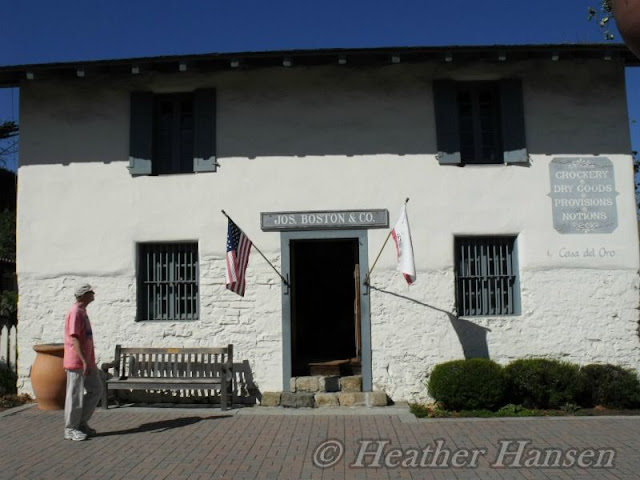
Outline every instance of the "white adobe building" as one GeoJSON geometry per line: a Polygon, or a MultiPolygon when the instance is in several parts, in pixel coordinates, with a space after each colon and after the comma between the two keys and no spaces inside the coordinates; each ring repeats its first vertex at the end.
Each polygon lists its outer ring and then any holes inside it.
{"type": "Polygon", "coordinates": [[[18,207],[19,391],[30,392],[29,371],[35,355],[32,345],[62,341],[63,320],[79,281],[96,285],[96,302],[89,308],[100,363],[112,359],[115,346],[220,346],[233,343],[237,361],[245,361],[258,391],[287,391],[290,377],[308,374],[309,364],[347,359],[362,372],[364,391],[384,390],[392,400],[426,400],[426,379],[434,365],[452,359],[481,356],[505,363],[521,357],[544,356],[580,363],[605,362],[640,368],[638,231],[623,68],[636,60],[619,45],[535,45],[521,46],[406,48],[239,53],[0,67],[0,84],[20,86],[21,124],[18,207]],[[223,208],[290,282],[289,289],[255,250],[250,258],[245,298],[225,290],[226,220],[223,208]],[[410,288],[396,270],[395,247],[388,243],[371,275],[371,289],[363,281],[407,197],[418,280],[410,288]]]}

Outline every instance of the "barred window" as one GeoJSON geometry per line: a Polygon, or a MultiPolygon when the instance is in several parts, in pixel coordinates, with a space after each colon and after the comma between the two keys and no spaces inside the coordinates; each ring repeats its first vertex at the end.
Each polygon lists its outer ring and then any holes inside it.
{"type": "Polygon", "coordinates": [[[459,237],[455,239],[457,307],[460,316],[507,315],[518,314],[520,309],[519,300],[518,266],[516,255],[516,237],[459,237]]]}
{"type": "Polygon", "coordinates": [[[199,268],[197,243],[185,243],[143,243],[138,245],[138,319],[143,321],[150,320],[197,320],[199,316],[199,268]]]}

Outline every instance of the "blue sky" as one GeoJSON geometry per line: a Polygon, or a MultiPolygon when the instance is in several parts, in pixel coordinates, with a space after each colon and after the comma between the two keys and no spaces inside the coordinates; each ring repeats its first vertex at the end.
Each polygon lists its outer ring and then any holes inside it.
{"type": "MultiPolygon", "coordinates": [[[[4,2],[0,19],[0,31],[4,40],[0,49],[0,65],[7,65],[197,53],[299,49],[401,46],[524,44],[537,43],[590,43],[604,40],[595,22],[587,22],[588,6],[599,7],[599,0],[538,0],[534,2],[518,0],[449,0],[445,2],[432,0],[261,0],[180,0],[157,0],[153,2],[138,0],[65,0],[61,2],[30,0],[4,2]]],[[[640,67],[627,68],[627,87],[633,150],[640,150],[640,67]]],[[[14,89],[0,89],[0,120],[19,120],[17,104],[19,92],[14,89]]],[[[16,158],[11,158],[9,166],[15,168],[16,158]]],[[[617,42],[622,41],[613,27],[617,42]]]]}

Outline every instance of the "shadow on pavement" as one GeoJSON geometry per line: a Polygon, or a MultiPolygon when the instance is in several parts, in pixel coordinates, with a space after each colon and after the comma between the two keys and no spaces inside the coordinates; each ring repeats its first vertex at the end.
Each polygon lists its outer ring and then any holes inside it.
{"type": "Polygon", "coordinates": [[[232,415],[221,415],[223,416],[199,417],[183,417],[167,420],[145,423],[130,429],[104,432],[100,432],[95,435],[97,437],[104,437],[116,435],[132,434],[150,432],[161,432],[175,428],[185,427],[186,426],[197,423],[203,420],[215,420],[232,417],[232,415]]]}

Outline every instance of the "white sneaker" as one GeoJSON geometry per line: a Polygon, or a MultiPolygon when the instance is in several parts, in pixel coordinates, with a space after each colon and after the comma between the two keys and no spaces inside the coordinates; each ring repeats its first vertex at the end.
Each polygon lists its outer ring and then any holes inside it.
{"type": "Polygon", "coordinates": [[[83,441],[87,439],[87,434],[79,430],[69,428],[65,428],[64,439],[68,440],[77,441],[83,441]]]}

